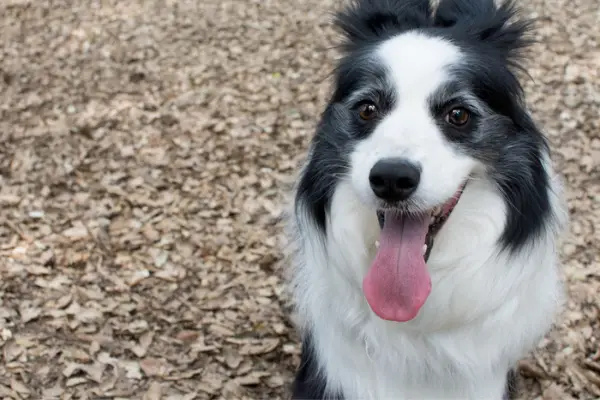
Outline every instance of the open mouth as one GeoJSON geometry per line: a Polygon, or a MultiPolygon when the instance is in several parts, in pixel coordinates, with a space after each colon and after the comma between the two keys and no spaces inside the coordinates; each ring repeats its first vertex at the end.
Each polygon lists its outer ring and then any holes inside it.
{"type": "Polygon", "coordinates": [[[461,186],[453,197],[441,206],[435,208],[429,212],[417,214],[409,214],[396,209],[390,208],[378,211],[377,215],[381,226],[381,231],[377,247],[377,253],[363,281],[363,290],[365,297],[371,308],[380,318],[392,321],[404,322],[415,318],[428,297],[431,290],[431,280],[426,264],[434,245],[435,238],[448,219],[462,195],[464,185],[461,186]]]}
{"type": "MultiPolygon", "coordinates": [[[[423,259],[427,262],[434,244],[434,239],[445,223],[454,209],[461,195],[465,185],[463,184],[455,194],[454,196],[449,199],[446,203],[441,206],[437,206],[430,211],[429,225],[422,249],[423,259]]],[[[395,212],[391,209],[389,210],[377,210],[377,216],[381,229],[383,229],[385,222],[385,216],[386,212],[395,212]]],[[[377,240],[375,244],[378,249],[380,244],[377,240]]]]}

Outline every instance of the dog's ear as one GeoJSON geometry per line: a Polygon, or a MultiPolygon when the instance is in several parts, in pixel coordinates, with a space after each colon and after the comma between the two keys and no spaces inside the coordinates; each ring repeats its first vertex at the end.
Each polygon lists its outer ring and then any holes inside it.
{"type": "Polygon", "coordinates": [[[493,15],[496,9],[494,2],[494,0],[441,0],[439,3],[435,14],[434,21],[435,26],[444,27],[449,27],[467,22],[472,22],[484,16],[488,16],[493,15]]]}
{"type": "Polygon", "coordinates": [[[335,24],[347,40],[343,43],[344,50],[350,50],[391,36],[412,29],[431,26],[431,12],[430,0],[354,0],[352,4],[335,15],[335,24]]]}
{"type": "Polygon", "coordinates": [[[522,50],[528,47],[533,41],[529,36],[533,21],[520,17],[520,11],[516,6],[514,0],[507,0],[498,7],[494,0],[441,0],[435,13],[434,26],[447,28],[456,27],[473,39],[487,43],[503,54],[508,61],[517,61],[522,50]]]}

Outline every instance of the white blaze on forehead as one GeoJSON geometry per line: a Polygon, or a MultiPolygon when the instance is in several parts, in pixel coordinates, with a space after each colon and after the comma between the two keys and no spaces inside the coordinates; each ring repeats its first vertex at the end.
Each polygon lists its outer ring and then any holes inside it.
{"type": "Polygon", "coordinates": [[[456,191],[466,177],[473,170],[476,161],[463,154],[448,141],[440,127],[443,116],[432,114],[430,99],[438,91],[451,79],[448,68],[464,62],[463,55],[458,47],[442,38],[428,36],[419,32],[408,32],[386,40],[376,49],[374,61],[384,66],[386,70],[386,80],[390,90],[395,93],[394,109],[387,110],[371,134],[357,143],[351,157],[351,179],[356,192],[365,203],[375,208],[378,204],[369,183],[369,171],[379,160],[387,158],[403,158],[420,166],[422,170],[419,187],[412,197],[423,207],[430,208],[446,202],[456,191]]]}
{"type": "Polygon", "coordinates": [[[436,91],[447,78],[446,68],[452,64],[460,61],[460,52],[458,48],[447,40],[435,37],[431,37],[419,32],[408,32],[387,40],[379,47],[377,54],[387,67],[391,78],[399,95],[400,102],[404,99],[422,100],[436,91]]]}

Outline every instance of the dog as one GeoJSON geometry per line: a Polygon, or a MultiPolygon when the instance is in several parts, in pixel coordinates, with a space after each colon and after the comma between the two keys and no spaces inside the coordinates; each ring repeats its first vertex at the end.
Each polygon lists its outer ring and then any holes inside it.
{"type": "Polygon", "coordinates": [[[550,329],[566,297],[559,270],[558,245],[568,219],[561,181],[552,168],[549,144],[527,108],[520,78],[534,25],[511,0],[499,5],[492,0],[440,0],[435,7],[426,0],[356,0],[335,15],[335,25],[342,34],[341,53],[333,75],[333,92],[321,116],[293,191],[286,231],[292,248],[290,285],[302,339],[301,361],[291,389],[293,399],[501,399],[510,396],[517,361],[531,351],[550,329]]]}

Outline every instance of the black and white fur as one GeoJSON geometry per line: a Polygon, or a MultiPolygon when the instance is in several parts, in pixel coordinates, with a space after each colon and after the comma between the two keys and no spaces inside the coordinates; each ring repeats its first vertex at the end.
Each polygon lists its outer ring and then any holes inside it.
{"type": "Polygon", "coordinates": [[[529,352],[550,328],[563,297],[558,268],[557,241],[567,219],[559,183],[551,167],[547,142],[524,105],[522,90],[514,71],[520,68],[520,53],[528,44],[529,22],[517,18],[517,10],[512,3],[496,6],[493,0],[441,0],[434,11],[427,0],[357,0],[337,16],[336,23],[344,35],[343,55],[336,69],[333,93],[321,119],[296,186],[289,226],[294,262],[292,285],[303,338],[302,361],[293,387],[293,399],[502,399],[506,394],[507,376],[517,361],[529,352]],[[437,206],[452,196],[463,181],[468,182],[458,204],[437,236],[427,264],[432,282],[431,294],[415,319],[404,323],[384,321],[371,311],[360,286],[374,255],[380,227],[375,213],[380,205],[370,188],[368,177],[372,165],[384,157],[403,157],[422,166],[420,183],[408,207],[421,210],[437,206]],[[468,130],[457,130],[444,122],[443,112],[449,104],[460,104],[471,112],[473,122],[468,130]],[[381,114],[375,121],[361,121],[356,107],[365,99],[376,104],[381,114]]]}

